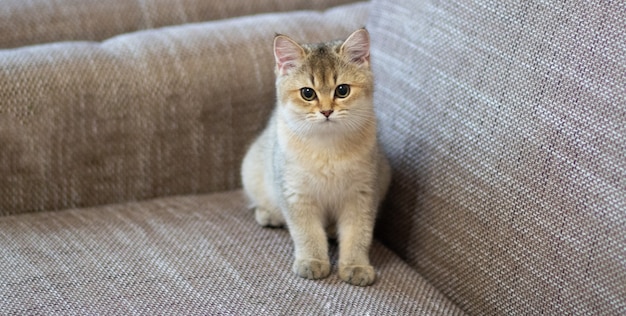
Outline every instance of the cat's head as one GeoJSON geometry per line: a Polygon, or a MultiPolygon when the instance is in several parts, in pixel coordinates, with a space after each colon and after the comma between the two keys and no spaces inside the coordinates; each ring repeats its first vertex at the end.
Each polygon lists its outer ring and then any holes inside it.
{"type": "Polygon", "coordinates": [[[370,54],[369,49],[370,45],[369,34],[364,28],[353,32],[345,41],[338,41],[316,44],[299,44],[285,35],[277,35],[274,40],[274,47],[277,94],[279,110],[291,127],[301,133],[340,132],[341,130],[356,131],[374,123],[372,100],[373,88],[373,79],[369,61],[370,54]]]}

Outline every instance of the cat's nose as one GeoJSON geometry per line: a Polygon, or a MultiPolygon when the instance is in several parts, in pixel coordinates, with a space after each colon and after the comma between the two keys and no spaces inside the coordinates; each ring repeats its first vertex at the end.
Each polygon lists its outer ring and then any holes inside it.
{"type": "Polygon", "coordinates": [[[328,118],[333,112],[333,110],[323,110],[325,111],[320,111],[320,114],[321,112],[324,116],[328,118]]]}

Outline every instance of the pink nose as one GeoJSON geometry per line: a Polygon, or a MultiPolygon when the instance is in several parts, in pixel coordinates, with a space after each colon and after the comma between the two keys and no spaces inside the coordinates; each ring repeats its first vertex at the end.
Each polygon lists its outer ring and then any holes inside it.
{"type": "Polygon", "coordinates": [[[333,110],[327,110],[323,111],[320,111],[320,113],[321,113],[326,117],[328,118],[333,112],[333,110]]]}

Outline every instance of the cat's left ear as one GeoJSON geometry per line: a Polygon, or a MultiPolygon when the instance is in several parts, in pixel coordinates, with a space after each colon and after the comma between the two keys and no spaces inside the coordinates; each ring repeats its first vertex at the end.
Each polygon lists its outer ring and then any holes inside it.
{"type": "Polygon", "coordinates": [[[287,74],[288,71],[299,66],[302,62],[305,53],[302,47],[297,43],[290,38],[284,35],[277,35],[274,39],[274,53],[277,73],[283,75],[287,74]]]}
{"type": "Polygon", "coordinates": [[[360,65],[365,65],[365,66],[369,64],[370,50],[370,39],[368,31],[364,27],[352,33],[346,40],[342,45],[340,51],[343,57],[351,62],[356,63],[360,65]]]}

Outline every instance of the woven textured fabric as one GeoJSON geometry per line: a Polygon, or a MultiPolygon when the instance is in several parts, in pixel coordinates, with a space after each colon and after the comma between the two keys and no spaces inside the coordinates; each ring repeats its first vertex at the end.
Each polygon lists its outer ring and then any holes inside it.
{"type": "Polygon", "coordinates": [[[320,10],[353,1],[347,0],[299,0],[293,1],[265,0],[240,0],[218,1],[192,0],[111,0],[104,1],[93,0],[3,0],[0,9],[0,48],[9,48],[48,42],[67,41],[100,41],[116,35],[144,29],[195,22],[199,22],[260,13],[313,9],[320,10]]]}
{"type": "Polygon", "coordinates": [[[371,256],[379,277],[374,286],[363,288],[350,285],[338,279],[336,268],[337,247],[331,247],[334,270],[329,278],[318,281],[305,280],[294,275],[290,268],[293,258],[291,240],[286,230],[262,228],[256,224],[240,190],[212,195],[166,198],[151,201],[87,209],[45,212],[0,218],[0,309],[4,315],[46,314],[157,315],[434,315],[463,315],[461,311],[399,258],[379,243],[373,245],[371,256]]]}
{"type": "Polygon", "coordinates": [[[374,1],[368,26],[372,35],[372,61],[377,82],[376,104],[380,120],[381,140],[394,168],[394,180],[379,224],[378,235],[439,289],[470,314],[529,315],[626,315],[626,75],[626,11],[621,3],[601,1],[550,2],[540,1],[374,1]]]}
{"type": "Polygon", "coordinates": [[[263,15],[144,31],[116,37],[102,43],[61,43],[0,51],[0,201],[0,214],[96,205],[170,195],[233,189],[240,186],[239,167],[247,146],[263,127],[274,105],[274,85],[272,40],[276,32],[288,34],[301,41],[320,41],[344,37],[365,24],[369,6],[364,2],[335,8],[322,13],[308,11],[263,15]]]}

